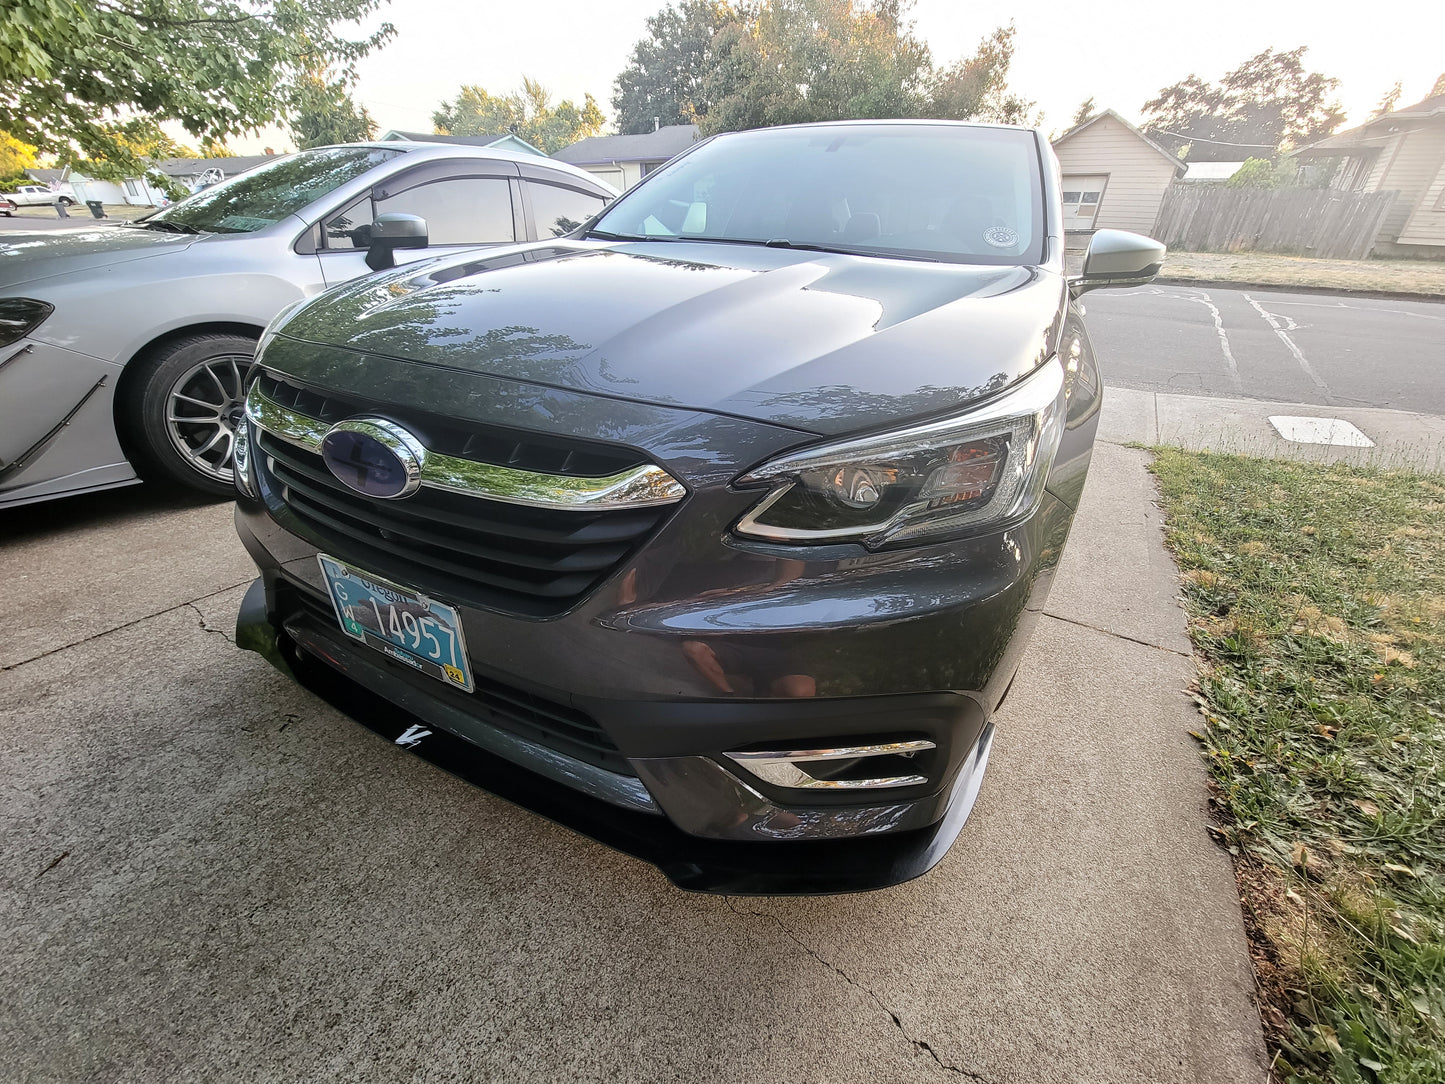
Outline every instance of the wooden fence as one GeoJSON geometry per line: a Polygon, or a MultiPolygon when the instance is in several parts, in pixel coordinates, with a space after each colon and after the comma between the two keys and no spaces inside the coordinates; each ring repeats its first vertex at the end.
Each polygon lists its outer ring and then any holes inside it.
{"type": "Polygon", "coordinates": [[[1334,258],[1360,259],[1368,256],[1396,195],[1393,191],[1360,193],[1323,189],[1267,190],[1175,183],[1166,191],[1153,236],[1171,247],[1193,251],[1265,251],[1334,258]]]}

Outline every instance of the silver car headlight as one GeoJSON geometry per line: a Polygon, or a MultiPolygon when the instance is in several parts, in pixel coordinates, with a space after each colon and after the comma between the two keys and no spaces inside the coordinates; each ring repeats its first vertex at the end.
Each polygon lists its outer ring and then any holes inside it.
{"type": "Polygon", "coordinates": [[[1054,357],[1008,392],[974,410],[913,427],[804,449],[783,455],[737,478],[735,486],[773,484],[767,495],[737,522],[734,531],[743,536],[790,544],[857,542],[871,549],[987,529],[1025,518],[1038,506],[1062,433],[1065,410],[1064,375],[1060,361],[1054,357]]]}

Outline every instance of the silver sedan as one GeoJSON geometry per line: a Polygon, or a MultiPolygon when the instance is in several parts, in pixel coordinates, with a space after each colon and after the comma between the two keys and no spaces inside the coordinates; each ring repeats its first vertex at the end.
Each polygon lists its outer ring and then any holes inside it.
{"type": "Polygon", "coordinates": [[[222,495],[231,493],[233,434],[256,341],[271,318],[289,304],[400,259],[562,235],[603,208],[616,192],[580,169],[549,159],[499,150],[423,143],[389,142],[314,149],[281,157],[127,226],[100,224],[41,232],[0,234],[0,508],[154,479],[222,495]],[[386,240],[393,223],[401,223],[405,240],[386,240]]]}

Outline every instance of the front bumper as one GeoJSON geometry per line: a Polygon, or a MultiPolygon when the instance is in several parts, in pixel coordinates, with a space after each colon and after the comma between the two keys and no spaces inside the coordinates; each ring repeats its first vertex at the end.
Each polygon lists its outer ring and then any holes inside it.
{"type": "Polygon", "coordinates": [[[479,681],[478,695],[455,692],[347,639],[337,627],[316,571],[316,546],[279,525],[259,501],[238,501],[237,528],[263,574],[248,594],[238,625],[238,643],[261,654],[371,729],[503,797],[655,865],[680,888],[741,894],[806,894],[858,891],[892,885],[924,873],[940,860],[959,831],[978,791],[993,733],[988,717],[1002,697],[1047,589],[1073,513],[1051,496],[1028,523],[901,567],[887,562],[848,575],[872,586],[838,592],[836,557],[778,587],[727,594],[706,591],[665,605],[625,605],[631,591],[612,580],[582,606],[553,620],[531,620],[465,607],[461,610],[479,681]],[[905,737],[930,740],[925,783],[882,791],[817,791],[773,786],[729,761],[728,750],[850,744],[905,737]],[[700,643],[717,668],[709,686],[690,650],[700,643]],[[871,620],[840,611],[868,599],[877,601],[871,620]]]}

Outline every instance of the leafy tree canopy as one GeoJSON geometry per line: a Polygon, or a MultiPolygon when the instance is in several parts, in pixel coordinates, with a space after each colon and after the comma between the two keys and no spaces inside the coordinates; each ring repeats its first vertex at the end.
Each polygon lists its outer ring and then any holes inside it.
{"type": "Polygon", "coordinates": [[[81,158],[112,163],[121,173],[137,174],[145,165],[136,159],[126,125],[138,118],[152,125],[174,120],[196,139],[218,141],[283,119],[296,80],[318,65],[333,64],[348,73],[356,60],[383,43],[395,32],[389,23],[367,33],[354,24],[378,11],[387,0],[7,0],[0,16],[0,128],[67,162],[81,158]]]}
{"type": "Polygon", "coordinates": [[[1227,186],[1239,188],[1274,189],[1293,186],[1297,183],[1298,170],[1293,162],[1285,158],[1273,159],[1257,157],[1251,157],[1233,174],[1225,182],[1227,186]]]}
{"type": "Polygon", "coordinates": [[[907,0],[749,0],[681,0],[647,21],[649,36],[638,42],[613,91],[620,132],[650,132],[655,117],[663,124],[697,122],[705,133],[805,121],[869,117],[983,118],[1008,122],[1025,121],[1033,104],[1009,92],[1005,81],[1014,50],[1014,28],[1002,26],[982,41],[975,54],[943,69],[935,68],[930,52],[905,18],[907,0]]]}
{"type": "Polygon", "coordinates": [[[438,133],[459,136],[498,136],[514,134],[549,154],[582,138],[599,134],[606,119],[592,95],[587,94],[581,107],[567,99],[553,106],[550,93],[536,80],[524,77],[522,89],[505,95],[492,95],[480,86],[468,85],[462,87],[454,100],[442,103],[432,117],[438,133]]]}
{"type": "Polygon", "coordinates": [[[636,134],[651,131],[655,121],[661,125],[695,123],[707,113],[711,104],[705,93],[704,80],[714,61],[713,40],[719,29],[744,17],[740,8],[721,0],[683,0],[662,10],[647,20],[648,36],[635,43],[629,63],[617,78],[612,99],[619,133],[636,134]]]}
{"type": "Polygon", "coordinates": [[[5,132],[0,131],[0,178],[7,179],[23,177],[23,170],[37,167],[36,148],[19,140],[5,132]]]}
{"type": "Polygon", "coordinates": [[[1155,141],[1190,161],[1226,161],[1253,156],[1272,156],[1278,151],[1314,142],[1332,133],[1345,120],[1338,102],[1328,100],[1340,81],[1304,69],[1305,46],[1286,52],[1265,51],[1248,60],[1215,83],[1206,83],[1194,75],[1161,90],[1158,96],[1144,105],[1144,131],[1155,141]]]}
{"type": "Polygon", "coordinates": [[[297,79],[290,98],[289,130],[299,149],[367,140],[375,137],[377,125],[366,109],[357,106],[350,94],[351,79],[345,75],[333,77],[324,67],[316,67],[301,74],[297,79]]]}
{"type": "Polygon", "coordinates": [[[1070,127],[1076,127],[1092,117],[1097,111],[1094,97],[1090,96],[1080,103],[1070,123],[1070,127]]]}

